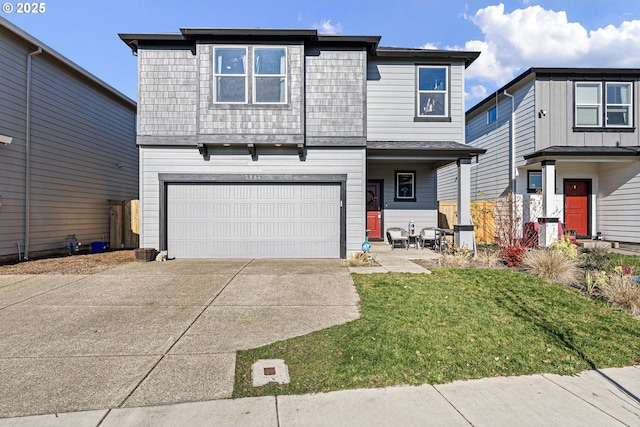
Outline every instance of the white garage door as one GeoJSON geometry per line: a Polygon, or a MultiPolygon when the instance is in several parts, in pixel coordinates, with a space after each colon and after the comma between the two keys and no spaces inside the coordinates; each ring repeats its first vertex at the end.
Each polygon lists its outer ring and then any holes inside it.
{"type": "Polygon", "coordinates": [[[335,258],[340,258],[340,184],[260,184],[169,184],[167,188],[167,247],[170,257],[183,258],[335,258]]]}

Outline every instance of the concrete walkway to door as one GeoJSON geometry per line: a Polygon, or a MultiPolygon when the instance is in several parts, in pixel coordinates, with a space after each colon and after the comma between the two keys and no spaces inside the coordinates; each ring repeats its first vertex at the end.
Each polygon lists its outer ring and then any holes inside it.
{"type": "Polygon", "coordinates": [[[0,276],[0,385],[0,418],[127,407],[136,407],[229,398],[233,390],[236,350],[255,347],[350,321],[359,317],[358,295],[343,260],[175,260],[170,262],[132,263],[92,275],[40,275],[0,276]]]}

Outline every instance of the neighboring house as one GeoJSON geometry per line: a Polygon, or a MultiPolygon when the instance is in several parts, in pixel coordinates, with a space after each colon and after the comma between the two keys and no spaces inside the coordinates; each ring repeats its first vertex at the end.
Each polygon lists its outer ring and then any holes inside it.
{"type": "MultiPolygon", "coordinates": [[[[473,199],[491,199],[505,196],[509,191],[520,196],[524,222],[539,222],[544,225],[561,221],[565,231],[572,230],[578,237],[603,237],[609,240],[640,243],[640,139],[639,122],[640,69],[531,68],[468,111],[466,115],[467,144],[488,150],[471,169],[473,199]]],[[[444,201],[453,197],[453,171],[441,170],[439,178],[444,186],[439,188],[439,200],[444,201]]]]}
{"type": "Polygon", "coordinates": [[[6,20],[0,17],[0,66],[2,73],[0,84],[0,257],[19,257],[18,251],[27,257],[32,253],[62,248],[73,233],[82,244],[109,239],[110,214],[109,200],[129,200],[138,198],[138,149],[135,143],[136,103],[6,20]]]}
{"type": "MultiPolygon", "coordinates": [[[[141,155],[141,246],[167,250],[170,257],[316,257],[345,258],[348,252],[360,250],[367,228],[372,229],[370,238],[382,240],[388,227],[407,227],[412,219],[417,228],[437,225],[436,168],[456,162],[460,163],[463,206],[469,206],[469,169],[472,157],[483,150],[464,145],[464,70],[479,54],[474,52],[387,48],[378,47],[379,36],[319,36],[316,30],[227,29],[184,29],[174,34],[123,34],[119,35],[139,57],[139,108],[137,141],[141,155]]],[[[463,217],[455,237],[464,244],[473,244],[473,227],[463,217]]]]}

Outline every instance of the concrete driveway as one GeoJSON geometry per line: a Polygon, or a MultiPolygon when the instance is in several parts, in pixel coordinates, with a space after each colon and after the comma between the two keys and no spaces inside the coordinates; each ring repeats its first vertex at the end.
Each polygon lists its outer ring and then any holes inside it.
{"type": "Polygon", "coordinates": [[[92,275],[40,275],[0,276],[0,402],[0,417],[6,417],[124,407],[132,407],[226,398],[231,397],[235,366],[235,351],[259,346],[353,320],[359,317],[359,300],[348,270],[340,260],[176,260],[168,262],[132,263],[92,275]]]}

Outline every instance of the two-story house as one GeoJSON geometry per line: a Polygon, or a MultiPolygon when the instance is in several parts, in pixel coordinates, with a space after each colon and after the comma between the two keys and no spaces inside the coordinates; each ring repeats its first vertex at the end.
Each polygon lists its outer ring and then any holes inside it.
{"type": "Polygon", "coordinates": [[[110,240],[110,200],[129,200],[138,198],[138,149],[136,145],[136,103],[36,38],[0,17],[0,152],[0,258],[23,259],[64,248],[71,234],[87,246],[90,242],[110,240]]]}
{"type": "MultiPolygon", "coordinates": [[[[313,30],[231,29],[185,29],[173,34],[120,34],[121,39],[139,56],[138,144],[140,148],[141,246],[167,250],[170,257],[316,257],[345,258],[348,252],[360,250],[367,228],[371,229],[371,239],[384,239],[384,230],[398,225],[406,229],[412,219],[417,227],[437,226],[436,169],[446,164],[459,163],[462,205],[469,205],[469,177],[471,158],[483,150],[464,144],[463,70],[479,55],[475,52],[380,48],[378,36],[322,36],[313,30]]],[[[462,217],[455,237],[472,243],[472,225],[462,217]]]]}
{"type": "MultiPolygon", "coordinates": [[[[640,243],[640,224],[637,219],[640,208],[640,132],[637,127],[640,120],[638,105],[640,89],[640,69],[531,68],[469,110],[466,115],[467,144],[488,150],[472,168],[472,196],[477,199],[501,198],[511,191],[521,201],[523,222],[537,222],[550,227],[560,220],[565,231],[571,230],[579,237],[603,237],[609,240],[640,243]]],[[[451,184],[452,171],[441,170],[441,183],[450,183],[441,188],[440,200],[451,199],[455,188],[451,184]]],[[[547,244],[554,231],[549,231],[544,238],[547,244]]]]}

